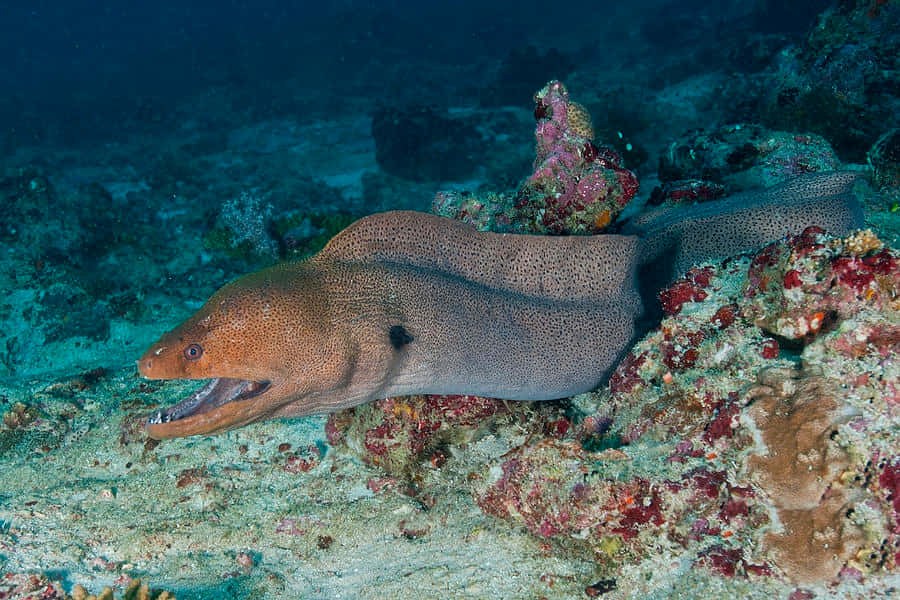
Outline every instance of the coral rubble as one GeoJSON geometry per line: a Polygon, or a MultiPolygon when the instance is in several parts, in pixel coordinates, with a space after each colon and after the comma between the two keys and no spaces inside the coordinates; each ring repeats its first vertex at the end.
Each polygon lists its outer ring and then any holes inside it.
{"type": "Polygon", "coordinates": [[[82,585],[73,585],[70,595],[66,593],[60,583],[52,580],[45,575],[9,573],[5,573],[0,580],[0,598],[7,600],[175,600],[175,596],[167,591],[153,590],[146,584],[142,584],[140,579],[131,580],[124,591],[120,596],[115,595],[111,588],[106,587],[97,595],[89,594],[82,585]]]}

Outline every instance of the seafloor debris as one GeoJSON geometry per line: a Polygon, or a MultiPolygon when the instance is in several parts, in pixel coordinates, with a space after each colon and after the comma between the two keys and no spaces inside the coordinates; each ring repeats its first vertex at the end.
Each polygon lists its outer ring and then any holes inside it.
{"type": "Polygon", "coordinates": [[[89,594],[83,586],[77,584],[72,587],[70,595],[66,593],[59,581],[55,581],[42,574],[5,573],[0,580],[0,598],[16,600],[175,600],[175,596],[167,591],[151,589],[147,584],[142,584],[140,579],[132,579],[121,595],[115,595],[111,588],[106,587],[97,595],[89,594]]]}

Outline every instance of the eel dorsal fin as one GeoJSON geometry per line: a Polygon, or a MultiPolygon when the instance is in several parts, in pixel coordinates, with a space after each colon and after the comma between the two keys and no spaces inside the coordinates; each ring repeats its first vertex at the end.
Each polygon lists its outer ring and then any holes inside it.
{"type": "Polygon", "coordinates": [[[493,288],[551,300],[605,302],[614,302],[637,309],[634,278],[640,244],[635,236],[611,235],[558,237],[480,232],[471,226],[449,218],[412,211],[393,211],[362,218],[334,238],[313,260],[322,261],[397,263],[441,272],[493,288]]]}

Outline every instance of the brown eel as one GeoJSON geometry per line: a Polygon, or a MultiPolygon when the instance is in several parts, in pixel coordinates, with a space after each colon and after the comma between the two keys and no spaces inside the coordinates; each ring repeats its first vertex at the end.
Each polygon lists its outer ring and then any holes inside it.
{"type": "Polygon", "coordinates": [[[210,381],[187,399],[150,417],[146,430],[158,439],[220,432],[260,420],[332,412],[380,398],[417,393],[461,393],[516,400],[558,399],[594,389],[603,383],[641,329],[641,317],[658,288],[696,262],[734,255],[814,224],[841,235],[863,225],[862,211],[851,189],[856,173],[811,174],[765,191],[741,195],[721,202],[656,213],[637,219],[625,229],[632,234],[564,237],[484,233],[456,221],[423,213],[396,211],[365,217],[340,233],[319,253],[306,261],[285,263],[238,278],[217,291],[196,314],[152,345],[137,362],[140,373],[150,379],[202,379],[210,381]]]}

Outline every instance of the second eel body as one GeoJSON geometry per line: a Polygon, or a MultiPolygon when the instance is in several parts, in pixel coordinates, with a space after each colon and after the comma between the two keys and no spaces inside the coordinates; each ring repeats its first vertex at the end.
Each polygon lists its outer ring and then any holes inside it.
{"type": "Polygon", "coordinates": [[[365,217],[334,238],[319,254],[304,262],[286,263],[239,278],[223,287],[194,315],[147,350],[137,364],[142,375],[155,379],[211,379],[210,383],[181,403],[153,415],[147,425],[151,437],[166,438],[223,431],[262,419],[330,412],[389,396],[419,393],[459,393],[519,400],[557,399],[593,389],[602,383],[634,340],[646,305],[652,314],[656,290],[696,262],[735,255],[814,224],[839,235],[864,225],[862,211],[850,189],[857,176],[851,172],[809,175],[760,193],[740,195],[722,202],[651,214],[635,220],[624,235],[549,237],[479,232],[463,223],[422,213],[396,211],[365,217]]]}

